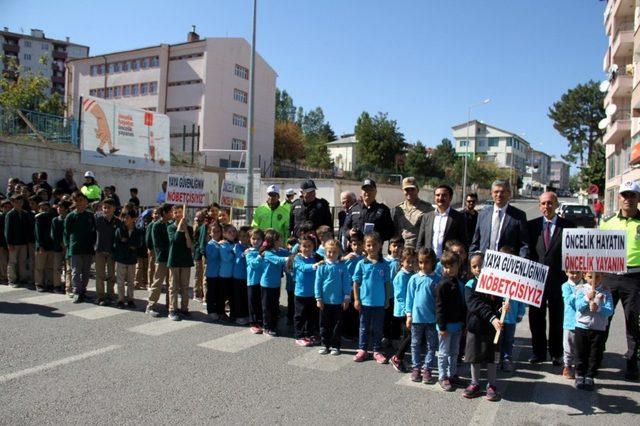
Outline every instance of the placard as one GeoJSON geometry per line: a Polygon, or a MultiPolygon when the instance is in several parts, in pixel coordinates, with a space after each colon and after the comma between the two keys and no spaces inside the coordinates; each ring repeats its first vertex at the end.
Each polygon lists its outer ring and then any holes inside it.
{"type": "Polygon", "coordinates": [[[198,207],[202,207],[207,205],[205,195],[204,180],[201,176],[181,175],[169,175],[167,179],[167,191],[166,202],[172,204],[179,204],[198,207]]]}
{"type": "Polygon", "coordinates": [[[626,232],[622,230],[603,230],[583,228],[571,229],[564,228],[562,238],[562,266],[564,271],[593,271],[613,273],[626,272],[626,232]]]}
{"type": "Polygon", "coordinates": [[[478,279],[476,291],[519,301],[540,308],[548,271],[548,266],[517,256],[490,250],[486,250],[482,271],[478,279]]]}
{"type": "Polygon", "coordinates": [[[245,204],[246,185],[234,181],[228,180],[224,180],[222,184],[220,195],[220,204],[221,206],[237,208],[244,208],[245,204]]]}

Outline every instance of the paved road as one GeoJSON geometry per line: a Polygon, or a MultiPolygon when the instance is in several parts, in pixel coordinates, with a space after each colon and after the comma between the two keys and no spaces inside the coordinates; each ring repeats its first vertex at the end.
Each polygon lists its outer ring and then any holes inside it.
{"type": "MultiPolygon", "coordinates": [[[[125,311],[86,304],[73,305],[67,297],[0,286],[0,408],[0,424],[147,424],[206,423],[289,424],[293,423],[456,424],[637,424],[640,411],[640,383],[621,381],[620,369],[625,365],[621,355],[625,347],[623,318],[617,310],[597,392],[589,393],[574,390],[572,383],[559,375],[559,369],[547,364],[533,367],[524,362],[530,354],[530,335],[526,319],[518,326],[516,345],[518,368],[516,373],[499,375],[499,389],[503,395],[502,402],[492,403],[479,399],[468,401],[461,396],[461,390],[447,394],[434,385],[415,384],[386,365],[382,366],[370,361],[360,364],[351,362],[352,347],[346,346],[344,355],[336,357],[318,355],[315,348],[296,348],[289,336],[274,338],[250,335],[246,328],[208,323],[198,311],[200,304],[193,302],[194,320],[175,323],[165,318],[153,319],[142,313],[146,292],[136,291],[139,308],[135,311],[125,311]]],[[[535,202],[517,204],[530,208],[535,202]]]]}

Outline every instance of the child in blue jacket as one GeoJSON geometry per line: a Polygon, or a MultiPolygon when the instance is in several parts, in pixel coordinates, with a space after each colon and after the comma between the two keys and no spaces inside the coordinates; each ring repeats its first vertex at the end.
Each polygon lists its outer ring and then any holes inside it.
{"type": "MultiPolygon", "coordinates": [[[[218,221],[209,224],[209,240],[205,248],[206,265],[205,272],[206,286],[205,299],[207,312],[211,319],[215,321],[219,319],[218,309],[217,305],[218,293],[220,290],[219,276],[220,262],[220,246],[219,242],[222,238],[222,229],[218,221]]],[[[224,312],[224,307],[221,308],[224,312]]]]}
{"type": "Polygon", "coordinates": [[[295,288],[294,293],[295,298],[294,331],[295,344],[299,346],[310,346],[319,342],[318,335],[318,312],[314,295],[314,288],[317,263],[323,259],[316,252],[315,239],[308,236],[302,236],[299,240],[299,252],[293,259],[292,271],[294,275],[295,288]]]}
{"type": "Polygon", "coordinates": [[[506,372],[510,372],[514,371],[512,356],[513,356],[513,349],[515,338],[516,324],[521,322],[526,312],[526,305],[523,303],[518,301],[505,299],[504,303],[508,310],[504,319],[500,345],[500,353],[501,359],[500,368],[506,372]]]}
{"type": "Polygon", "coordinates": [[[405,307],[408,283],[414,272],[417,261],[415,251],[410,248],[402,250],[401,263],[401,268],[395,276],[393,283],[394,306],[393,310],[394,320],[401,323],[402,339],[395,354],[390,358],[390,362],[394,369],[399,372],[405,372],[404,357],[407,348],[411,341],[411,329],[406,327],[406,312],[405,307]]]}
{"type": "Polygon", "coordinates": [[[272,337],[277,335],[277,326],[279,314],[279,303],[281,279],[290,253],[280,247],[280,237],[277,231],[269,228],[265,233],[264,241],[259,251],[264,263],[264,267],[260,281],[264,329],[264,333],[272,337]]]}
{"type": "Polygon", "coordinates": [[[581,271],[566,271],[568,279],[561,287],[564,305],[563,336],[563,377],[570,379],[575,379],[575,338],[576,314],[575,297],[578,286],[583,285],[583,275],[581,271]]]}
{"type": "Polygon", "coordinates": [[[262,308],[261,289],[260,282],[264,267],[263,259],[260,255],[259,251],[264,239],[264,232],[257,228],[250,230],[250,248],[245,251],[245,255],[247,268],[247,286],[248,306],[250,329],[253,334],[263,334],[263,317],[262,308]]]}
{"type": "MultiPolygon", "coordinates": [[[[360,260],[364,259],[364,236],[360,230],[351,230],[349,233],[349,247],[352,251],[342,257],[341,260],[344,264],[352,281],[356,266],[360,260]]],[[[342,331],[345,339],[354,340],[357,338],[359,331],[359,314],[355,309],[353,305],[354,298],[352,293],[349,307],[344,314],[342,331]]]]}
{"type": "Polygon", "coordinates": [[[238,232],[238,242],[233,246],[234,256],[233,281],[233,306],[235,311],[231,315],[236,318],[236,323],[240,325],[244,325],[248,324],[248,304],[247,281],[247,266],[244,251],[250,247],[249,240],[249,226],[241,226],[238,232]]]}
{"type": "Polygon", "coordinates": [[[237,232],[235,227],[232,224],[222,225],[222,232],[223,238],[219,244],[220,262],[218,284],[216,292],[216,312],[221,320],[228,321],[235,321],[235,300],[233,288],[233,274],[235,259],[234,246],[236,242],[237,232]],[[225,307],[228,302],[229,306],[229,316],[226,315],[225,307]]]}

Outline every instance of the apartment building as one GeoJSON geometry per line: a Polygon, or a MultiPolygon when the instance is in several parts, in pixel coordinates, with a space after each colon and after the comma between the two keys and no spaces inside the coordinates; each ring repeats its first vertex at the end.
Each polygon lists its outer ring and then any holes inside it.
{"type": "Polygon", "coordinates": [[[526,174],[526,167],[530,160],[529,156],[531,149],[529,143],[518,134],[475,120],[452,127],[456,153],[460,156],[468,155],[470,159],[482,158],[482,160],[495,163],[497,167],[514,169],[520,178],[526,174]]]}
{"type": "Polygon", "coordinates": [[[355,134],[345,134],[335,141],[327,143],[327,148],[330,156],[333,161],[335,166],[339,171],[348,172],[353,172],[356,168],[356,148],[357,142],[355,134]]]}
{"type": "Polygon", "coordinates": [[[570,165],[565,161],[561,159],[552,158],[550,164],[550,184],[559,191],[567,191],[571,188],[569,186],[570,172],[570,165]]]}
{"type": "MultiPolygon", "coordinates": [[[[188,34],[187,43],[165,44],[96,56],[72,61],[67,64],[69,75],[66,82],[68,115],[77,114],[80,97],[91,96],[110,99],[116,102],[168,115],[171,121],[171,153],[176,156],[191,152],[191,133],[192,125],[199,130],[199,145],[194,148],[200,152],[200,164],[225,168],[244,167],[246,157],[239,151],[246,150],[248,127],[248,108],[250,44],[242,38],[201,38],[193,31],[188,34]],[[206,150],[227,150],[224,152],[212,152],[206,150]],[[183,129],[187,131],[185,144],[183,129]]],[[[260,55],[256,54],[254,126],[254,167],[269,165],[273,156],[276,72],[260,55]]]]}
{"type": "Polygon", "coordinates": [[[25,73],[41,74],[51,80],[51,92],[64,95],[65,69],[65,63],[71,59],[88,57],[90,47],[70,42],[69,36],[64,41],[47,38],[42,30],[32,29],[29,35],[9,31],[9,27],[5,27],[0,33],[0,52],[6,59],[0,62],[0,73],[4,71],[8,58],[14,58],[25,73]],[[41,64],[41,58],[46,59],[41,64]]]}
{"type": "Polygon", "coordinates": [[[605,212],[615,212],[618,208],[618,189],[623,180],[640,180],[640,169],[632,165],[640,162],[640,43],[640,0],[609,0],[606,5],[603,18],[606,34],[609,40],[608,48],[604,55],[603,70],[607,75],[606,83],[602,83],[601,88],[606,90],[605,105],[608,110],[608,119],[602,124],[606,124],[606,130],[602,141],[605,145],[606,157],[605,212]]]}

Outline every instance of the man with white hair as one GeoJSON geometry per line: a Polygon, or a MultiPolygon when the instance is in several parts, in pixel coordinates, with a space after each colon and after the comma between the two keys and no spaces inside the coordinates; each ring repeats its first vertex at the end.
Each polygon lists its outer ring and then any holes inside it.
{"type": "Polygon", "coordinates": [[[344,191],[340,194],[342,210],[338,213],[339,231],[339,240],[343,250],[348,252],[348,229],[344,228],[344,226],[347,217],[350,213],[352,209],[356,204],[357,200],[355,193],[351,191],[344,191]]]}

